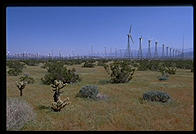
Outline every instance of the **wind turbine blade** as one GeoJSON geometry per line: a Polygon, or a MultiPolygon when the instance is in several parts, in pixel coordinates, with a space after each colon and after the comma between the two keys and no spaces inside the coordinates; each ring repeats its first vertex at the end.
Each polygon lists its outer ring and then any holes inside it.
{"type": "Polygon", "coordinates": [[[130,36],[130,37],[134,45],[134,42],[131,35],[130,36]]]}
{"type": "Polygon", "coordinates": [[[129,33],[131,33],[132,24],[131,26],[130,24],[130,28],[129,33]]]}

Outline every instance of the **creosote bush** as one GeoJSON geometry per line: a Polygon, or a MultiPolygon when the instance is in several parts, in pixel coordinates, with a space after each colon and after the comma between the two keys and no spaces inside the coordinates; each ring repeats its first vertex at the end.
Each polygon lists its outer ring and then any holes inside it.
{"type": "Polygon", "coordinates": [[[84,67],[92,68],[95,67],[95,64],[92,63],[88,61],[86,61],[83,66],[84,67]]]}
{"type": "Polygon", "coordinates": [[[47,69],[47,74],[42,78],[41,79],[44,84],[54,84],[55,79],[56,80],[60,80],[64,83],[72,83],[79,82],[81,80],[78,74],[76,74],[76,71],[74,67],[72,70],[67,69],[65,65],[63,64],[65,63],[59,62],[53,62],[55,63],[50,62],[52,63],[47,63],[47,66],[44,67],[47,69]]]}
{"type": "Polygon", "coordinates": [[[130,65],[126,62],[122,61],[117,61],[108,65],[104,65],[104,67],[107,73],[109,74],[110,78],[110,82],[113,83],[125,83],[130,81],[133,77],[134,71],[135,73],[136,68],[130,65]]]}
{"type": "Polygon", "coordinates": [[[23,127],[25,123],[34,119],[36,114],[33,112],[33,108],[23,100],[18,98],[9,98],[7,99],[6,122],[6,129],[9,130],[19,130],[23,127]]]}
{"type": "Polygon", "coordinates": [[[99,92],[98,87],[93,85],[86,85],[88,86],[83,86],[80,90],[78,94],[77,93],[76,97],[88,98],[96,100],[97,98],[97,96],[99,92]]]}
{"type": "Polygon", "coordinates": [[[30,59],[32,60],[25,60],[23,61],[26,65],[31,66],[37,66],[39,63],[40,62],[34,59],[30,59]]]}
{"type": "Polygon", "coordinates": [[[12,60],[11,61],[7,61],[7,64],[6,64],[8,67],[9,68],[8,73],[10,76],[16,76],[22,73],[23,68],[25,67],[24,64],[20,63],[20,61],[16,61],[12,60]]]}
{"type": "Polygon", "coordinates": [[[171,99],[169,95],[165,92],[159,91],[149,91],[143,94],[143,99],[149,101],[156,101],[165,103],[166,102],[170,99],[171,99]]]}

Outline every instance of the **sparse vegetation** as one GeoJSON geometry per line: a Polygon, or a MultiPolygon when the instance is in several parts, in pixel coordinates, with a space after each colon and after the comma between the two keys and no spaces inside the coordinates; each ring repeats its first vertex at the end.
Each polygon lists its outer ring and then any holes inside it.
{"type": "MultiPolygon", "coordinates": [[[[50,106],[56,107],[57,103],[51,105],[52,101],[54,103],[53,93],[49,86],[42,84],[41,78],[48,73],[49,67],[51,72],[58,69],[54,65],[51,69],[52,64],[58,64],[58,61],[48,61],[48,65],[45,69],[38,66],[27,66],[23,70],[23,74],[28,74],[36,81],[32,84],[26,86],[24,97],[20,97],[18,98],[29,103],[36,114],[37,118],[32,122],[25,123],[24,126],[19,128],[18,130],[28,131],[31,130],[126,130],[193,130],[194,126],[194,106],[193,99],[194,101],[193,90],[193,73],[190,73],[190,69],[186,69],[176,68],[176,75],[168,75],[170,76],[168,80],[163,82],[157,80],[157,76],[162,73],[157,72],[160,61],[147,61],[155,65],[157,68],[153,70],[139,71],[135,68],[134,75],[134,79],[131,79],[131,83],[127,82],[119,84],[115,84],[108,82],[106,71],[102,66],[96,66],[93,68],[84,68],[79,64],[69,66],[64,63],[67,61],[60,61],[66,69],[73,70],[73,72],[77,71],[77,73],[82,79],[79,83],[65,86],[61,90],[65,89],[66,91],[61,94],[62,102],[68,95],[72,105],[67,105],[60,110],[62,111],[57,113],[52,111],[50,106]],[[143,99],[143,94],[147,93],[147,89],[156,89],[156,91],[163,91],[172,97],[172,101],[168,101],[171,103],[150,103],[143,99]],[[91,101],[87,99],[75,98],[76,94],[79,93],[81,88],[86,85],[96,85],[99,89],[99,91],[104,94],[97,93],[96,100],[105,99],[108,101],[91,101]],[[137,100],[142,96],[142,104],[137,100]],[[104,81],[106,82],[104,84],[98,81],[104,81]]],[[[7,98],[18,97],[18,90],[12,90],[16,88],[15,82],[19,77],[7,75],[7,98]]],[[[138,68],[140,61],[136,61],[126,60],[128,66],[138,68]]],[[[161,61],[167,66],[171,66],[172,63],[176,63],[178,61],[173,61],[169,62],[165,61],[161,61]]],[[[108,65],[119,62],[121,60],[108,60],[108,65]]],[[[69,103],[69,100],[65,101],[69,103]]],[[[54,81],[51,83],[55,84],[54,81]]]]}

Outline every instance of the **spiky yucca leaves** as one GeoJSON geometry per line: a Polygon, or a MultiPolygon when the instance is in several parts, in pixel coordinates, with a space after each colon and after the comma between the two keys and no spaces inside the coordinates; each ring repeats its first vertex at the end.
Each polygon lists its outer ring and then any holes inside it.
{"type": "Polygon", "coordinates": [[[97,98],[98,92],[99,94],[98,87],[93,85],[88,85],[83,87],[82,87],[79,92],[76,96],[76,97],[89,98],[96,100],[97,98]]]}
{"type": "Polygon", "coordinates": [[[29,84],[33,84],[35,80],[27,74],[25,74],[19,78],[21,82],[22,81],[26,81],[28,85],[29,84]]]}
{"type": "Polygon", "coordinates": [[[52,102],[52,109],[55,111],[59,111],[67,105],[71,103],[69,100],[69,97],[67,97],[63,102],[60,98],[60,94],[61,95],[63,91],[59,91],[66,86],[67,85],[69,84],[65,83],[65,84],[61,81],[59,81],[55,80],[53,85],[52,83],[51,86],[53,89],[52,89],[54,92],[53,99],[54,97],[54,102],[52,102]]]}
{"type": "Polygon", "coordinates": [[[22,92],[25,87],[27,83],[26,81],[19,81],[21,82],[16,81],[16,84],[20,92],[20,96],[24,95],[23,94],[23,92],[22,92]]]}
{"type": "Polygon", "coordinates": [[[149,91],[143,94],[143,99],[149,101],[156,101],[165,103],[166,102],[171,98],[166,92],[158,91],[149,91]]]}
{"type": "Polygon", "coordinates": [[[164,80],[168,80],[169,75],[168,74],[168,66],[167,68],[165,64],[161,62],[161,64],[160,62],[158,66],[160,73],[161,71],[161,76],[160,76],[157,78],[161,81],[164,80]]]}
{"type": "Polygon", "coordinates": [[[113,63],[112,63],[109,65],[104,65],[104,67],[107,73],[109,74],[110,78],[110,82],[113,83],[122,83],[129,82],[133,77],[134,71],[135,73],[136,68],[130,65],[126,62],[122,61],[117,61],[113,63]]]}
{"type": "Polygon", "coordinates": [[[171,66],[167,67],[167,72],[170,74],[175,74],[177,69],[176,66],[176,64],[174,63],[172,63],[171,66]]]}

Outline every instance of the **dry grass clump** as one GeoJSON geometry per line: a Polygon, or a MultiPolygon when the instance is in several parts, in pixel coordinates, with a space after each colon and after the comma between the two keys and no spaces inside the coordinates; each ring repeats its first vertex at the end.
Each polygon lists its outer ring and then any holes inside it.
{"type": "Polygon", "coordinates": [[[24,124],[33,119],[34,119],[35,115],[35,113],[33,111],[32,107],[27,104],[24,100],[16,98],[8,98],[7,101],[7,113],[6,117],[7,117],[6,125],[6,129],[9,130],[17,130],[21,129],[24,125],[24,124]]]}

